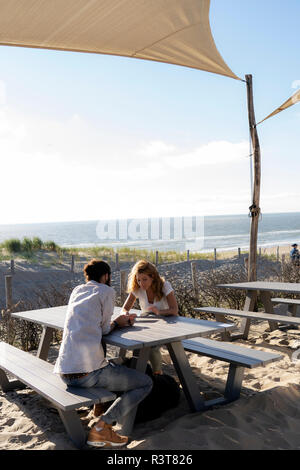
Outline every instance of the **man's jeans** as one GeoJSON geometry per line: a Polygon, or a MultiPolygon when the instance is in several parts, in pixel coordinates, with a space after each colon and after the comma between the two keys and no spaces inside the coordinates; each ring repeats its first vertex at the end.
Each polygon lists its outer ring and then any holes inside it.
{"type": "Polygon", "coordinates": [[[153,384],[152,380],[149,376],[138,371],[127,367],[108,363],[110,364],[101,369],[96,370],[81,378],[73,379],[62,378],[68,386],[88,388],[91,387],[101,387],[113,392],[125,392],[117,398],[106,412],[102,415],[101,419],[109,424],[120,423],[122,417],[126,415],[144,399],[151,391],[153,384]]]}

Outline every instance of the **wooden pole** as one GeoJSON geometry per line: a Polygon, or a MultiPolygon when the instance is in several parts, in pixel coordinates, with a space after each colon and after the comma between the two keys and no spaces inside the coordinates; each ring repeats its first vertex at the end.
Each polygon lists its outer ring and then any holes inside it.
{"type": "Polygon", "coordinates": [[[218,249],[214,248],[214,261],[216,265],[217,257],[217,250],[218,249]]]}
{"type": "Polygon", "coordinates": [[[12,277],[11,275],[7,275],[6,277],[5,275],[5,283],[6,301],[6,309],[11,309],[12,307],[12,277]]]}
{"type": "Polygon", "coordinates": [[[71,269],[70,269],[73,274],[74,272],[75,259],[75,255],[72,255],[71,260],[71,269]]]}
{"type": "Polygon", "coordinates": [[[244,259],[244,264],[246,272],[248,272],[249,266],[248,257],[247,257],[245,258],[244,259]]]}
{"type": "Polygon", "coordinates": [[[10,268],[11,274],[15,274],[14,260],[12,258],[10,261],[10,268]]]}
{"type": "Polygon", "coordinates": [[[120,291],[121,301],[123,304],[126,299],[126,287],[127,275],[127,271],[125,270],[121,270],[120,273],[120,291]]]}
{"type": "Polygon", "coordinates": [[[196,264],[195,262],[191,262],[191,268],[192,280],[193,288],[195,296],[199,295],[198,294],[198,288],[196,274],[196,264]]]}
{"type": "Polygon", "coordinates": [[[190,259],[190,250],[187,250],[187,260],[189,263],[190,259]]]}
{"type": "Polygon", "coordinates": [[[115,261],[116,267],[114,268],[118,271],[120,270],[119,259],[119,255],[120,254],[116,253],[115,257],[115,261]]]}
{"type": "Polygon", "coordinates": [[[257,278],[257,248],[258,226],[260,211],[260,194],[261,172],[261,160],[260,147],[255,118],[253,94],[252,75],[246,75],[247,93],[248,113],[250,134],[252,143],[254,168],[253,183],[253,189],[252,204],[249,209],[251,218],[250,239],[248,274],[248,281],[255,281],[257,278]]]}
{"type": "Polygon", "coordinates": [[[159,263],[159,255],[157,250],[155,253],[155,263],[157,267],[159,263]]]}

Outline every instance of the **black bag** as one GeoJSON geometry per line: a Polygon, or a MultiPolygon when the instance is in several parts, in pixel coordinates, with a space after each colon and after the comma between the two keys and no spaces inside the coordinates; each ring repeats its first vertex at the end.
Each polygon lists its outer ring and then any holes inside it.
{"type": "MultiPolygon", "coordinates": [[[[148,375],[153,379],[153,388],[149,394],[138,406],[135,421],[136,423],[148,421],[158,418],[166,411],[177,406],[180,399],[180,388],[174,378],[166,374],[159,375],[157,374],[153,374],[150,364],[147,364],[146,373],[148,375]]],[[[130,366],[131,359],[126,359],[123,365],[130,366]]]]}

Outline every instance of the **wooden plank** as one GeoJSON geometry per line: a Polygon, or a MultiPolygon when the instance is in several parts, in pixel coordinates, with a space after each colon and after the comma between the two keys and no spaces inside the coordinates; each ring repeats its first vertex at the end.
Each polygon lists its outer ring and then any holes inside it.
{"type": "Polygon", "coordinates": [[[49,319],[50,325],[48,326],[52,326],[52,322],[53,318],[58,319],[64,319],[67,311],[67,305],[62,306],[47,308],[32,310],[21,312],[13,312],[14,317],[43,324],[47,325],[46,324],[49,319]]]}
{"type": "Polygon", "coordinates": [[[109,401],[116,396],[107,390],[95,387],[87,389],[81,388],[68,388],[58,375],[54,374],[52,365],[26,352],[20,350],[4,343],[0,343],[0,367],[16,376],[20,380],[30,387],[61,408],[67,410],[78,408],[79,406],[90,405],[96,402],[103,401],[109,401]]]}
{"type": "Polygon", "coordinates": [[[254,282],[233,283],[231,284],[218,284],[217,287],[223,288],[227,288],[245,290],[252,290],[265,291],[263,290],[274,292],[279,292],[300,294],[300,283],[287,283],[275,282],[257,281],[254,282]]]}
{"type": "Polygon", "coordinates": [[[150,328],[154,331],[159,329],[165,332],[166,336],[175,332],[177,332],[181,335],[185,335],[190,337],[190,335],[197,336],[218,331],[222,331],[229,330],[235,327],[235,325],[231,323],[223,323],[206,320],[201,320],[197,319],[192,322],[182,322],[183,317],[174,317],[179,319],[171,322],[163,319],[160,323],[155,324],[150,328]]]}
{"type": "Polygon", "coordinates": [[[224,343],[224,342],[201,338],[195,338],[195,339],[183,341],[182,343],[185,349],[192,352],[203,354],[216,359],[223,360],[226,362],[231,362],[251,368],[267,364],[267,363],[276,361],[281,359],[282,355],[252,349],[230,343],[224,343]]]}
{"type": "Polygon", "coordinates": [[[137,319],[133,327],[114,330],[112,333],[104,337],[105,342],[126,349],[139,349],[144,346],[156,346],[166,344],[173,341],[177,341],[197,336],[207,335],[215,331],[222,331],[226,329],[231,329],[236,325],[228,324],[222,324],[211,321],[196,320],[189,322],[181,321],[180,317],[167,318],[143,317],[137,319]],[[147,330],[147,325],[149,326],[147,330]]]}
{"type": "Polygon", "coordinates": [[[247,317],[253,319],[261,320],[266,321],[272,320],[277,322],[281,322],[283,323],[300,325],[300,318],[294,317],[289,317],[281,315],[264,313],[265,312],[247,312],[239,310],[227,309],[220,308],[216,307],[198,307],[200,308],[195,308],[195,310],[208,313],[222,313],[226,315],[241,317],[247,317]]]}
{"type": "Polygon", "coordinates": [[[272,303],[287,304],[296,305],[300,305],[300,299],[296,299],[280,298],[273,298],[271,299],[272,303]]]}
{"type": "Polygon", "coordinates": [[[112,333],[110,335],[104,336],[103,337],[104,342],[107,344],[119,347],[123,349],[130,350],[140,349],[143,345],[144,344],[139,341],[137,341],[129,340],[125,338],[120,338],[120,336],[112,333]]]}

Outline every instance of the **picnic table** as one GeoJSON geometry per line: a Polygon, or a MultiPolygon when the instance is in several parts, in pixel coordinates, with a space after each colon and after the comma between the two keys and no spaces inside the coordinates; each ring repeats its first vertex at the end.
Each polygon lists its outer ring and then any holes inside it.
{"type": "MultiPolygon", "coordinates": [[[[136,369],[145,372],[151,346],[164,346],[167,347],[191,410],[196,412],[205,408],[205,403],[199,392],[195,377],[194,377],[181,341],[191,338],[202,336],[208,336],[215,332],[227,331],[234,327],[232,324],[174,316],[162,317],[155,316],[143,317],[138,316],[133,327],[115,329],[109,335],[103,336],[103,340],[107,344],[119,347],[122,350],[132,350],[134,359],[133,364],[136,369]]],[[[37,354],[40,359],[47,360],[50,345],[54,330],[63,330],[67,308],[67,306],[62,306],[29,311],[12,313],[12,317],[37,323],[43,326],[43,330],[37,354]]],[[[123,432],[129,434],[133,426],[136,410],[126,416],[126,420],[123,424],[123,432]]],[[[121,307],[115,307],[112,319],[120,315],[121,307]]],[[[141,311],[132,309],[131,312],[139,315],[141,311]]]]}
{"type": "MultiPolygon", "coordinates": [[[[237,289],[246,291],[246,298],[243,310],[253,312],[257,298],[258,292],[260,292],[260,298],[264,306],[266,313],[270,315],[269,324],[271,331],[272,331],[278,328],[278,323],[274,314],[272,299],[273,292],[279,292],[285,294],[296,294],[300,295],[300,284],[296,283],[273,282],[265,281],[251,281],[253,282],[248,282],[225,284],[219,284],[218,287],[228,289],[237,289]]],[[[252,318],[243,318],[239,333],[233,335],[239,338],[241,337],[247,340],[251,322],[252,318]]]]}

